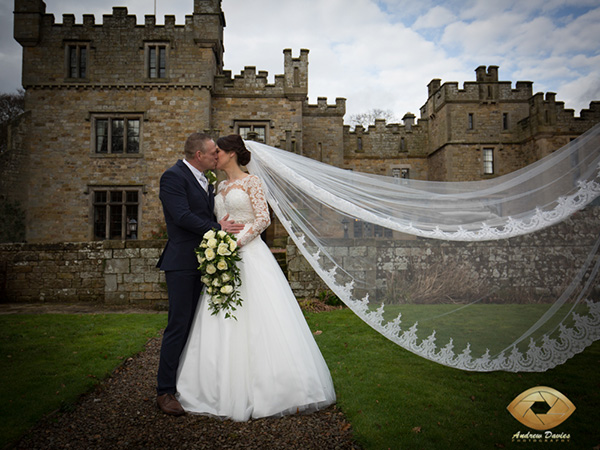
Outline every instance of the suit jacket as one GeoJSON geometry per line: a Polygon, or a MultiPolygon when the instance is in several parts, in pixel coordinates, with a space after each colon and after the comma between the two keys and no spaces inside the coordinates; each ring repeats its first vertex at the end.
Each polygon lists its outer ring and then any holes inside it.
{"type": "Polygon", "coordinates": [[[209,185],[209,193],[203,189],[188,167],[179,159],[176,164],[164,172],[160,180],[160,190],[159,197],[162,202],[168,236],[168,241],[157,265],[160,269],[165,271],[195,269],[199,265],[194,250],[202,240],[204,233],[213,228],[221,229],[214,215],[214,197],[213,186],[209,185]]]}

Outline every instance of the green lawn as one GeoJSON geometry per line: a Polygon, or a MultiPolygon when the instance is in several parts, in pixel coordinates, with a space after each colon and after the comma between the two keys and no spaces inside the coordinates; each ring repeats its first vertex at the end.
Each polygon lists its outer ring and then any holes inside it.
{"type": "Polygon", "coordinates": [[[18,437],[45,415],[55,410],[71,407],[81,394],[87,392],[108,375],[128,357],[141,351],[149,338],[156,335],[166,324],[166,314],[132,314],[84,315],[47,314],[43,315],[0,315],[0,356],[2,363],[0,374],[0,423],[0,449],[18,437]]]}
{"type": "MultiPolygon", "coordinates": [[[[316,338],[332,372],[340,407],[352,424],[357,442],[366,450],[397,449],[463,449],[508,448],[531,449],[550,448],[565,449],[591,449],[600,443],[598,403],[600,404],[598,368],[600,360],[600,342],[595,344],[563,365],[544,373],[471,373],[445,367],[409,353],[378,334],[347,309],[306,315],[313,331],[322,331],[316,338]],[[560,391],[572,401],[577,408],[572,417],[551,431],[570,434],[570,442],[539,443],[510,442],[514,433],[530,431],[509,414],[506,407],[521,392],[538,385],[548,386],[560,391]]],[[[118,315],[50,315],[0,315],[0,356],[4,361],[0,375],[0,393],[4,401],[0,407],[0,448],[17,438],[45,414],[58,409],[70,408],[81,394],[88,391],[126,358],[140,351],[146,341],[166,325],[166,314],[118,315]]]]}
{"type": "Polygon", "coordinates": [[[600,412],[597,406],[600,402],[598,369],[600,360],[600,341],[596,343],[561,366],[543,373],[472,373],[446,367],[417,356],[399,347],[374,331],[348,310],[307,315],[311,329],[323,331],[315,337],[332,372],[338,398],[338,404],[351,422],[358,443],[366,449],[488,449],[501,448],[538,449],[542,448],[571,449],[591,449],[600,444],[600,412]],[[530,430],[511,416],[506,408],[517,395],[530,388],[541,385],[557,389],[573,402],[576,407],[574,414],[552,431],[571,434],[570,442],[511,442],[512,436],[518,431],[525,433],[530,430]]]}

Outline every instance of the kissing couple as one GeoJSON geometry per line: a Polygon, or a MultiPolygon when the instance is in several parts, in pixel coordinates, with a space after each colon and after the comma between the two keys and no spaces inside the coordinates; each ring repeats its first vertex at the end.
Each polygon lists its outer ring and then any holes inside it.
{"type": "Polygon", "coordinates": [[[271,252],[259,235],[270,225],[270,214],[261,180],[242,169],[251,161],[251,154],[240,135],[231,135],[214,140],[207,134],[193,133],[186,140],[183,159],[165,171],[160,180],[160,197],[167,227],[168,241],[157,265],[165,273],[169,301],[168,322],[163,335],[157,379],[157,404],[164,413],[178,416],[188,412],[238,421],[318,410],[335,403],[336,397],[330,373],[285,276],[271,252]],[[235,319],[225,317],[224,311],[214,314],[209,307],[210,294],[205,289],[195,250],[209,230],[222,230],[235,235],[241,259],[238,263],[240,281],[239,294],[244,303],[237,309],[235,319]],[[227,178],[218,185],[217,194],[203,172],[216,169],[225,172],[227,178]]]}

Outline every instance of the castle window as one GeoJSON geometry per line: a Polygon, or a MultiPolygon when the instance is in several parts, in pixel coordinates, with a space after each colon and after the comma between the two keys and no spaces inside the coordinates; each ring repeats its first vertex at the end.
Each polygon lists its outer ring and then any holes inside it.
{"type": "Polygon", "coordinates": [[[368,238],[372,237],[377,238],[392,238],[393,234],[393,230],[384,227],[359,220],[355,219],[353,223],[353,238],[368,238]]]}
{"type": "Polygon", "coordinates": [[[66,77],[73,79],[83,79],[87,78],[88,58],[88,44],[70,44],[66,46],[66,77]]]}
{"type": "Polygon", "coordinates": [[[406,183],[402,180],[408,180],[410,177],[410,169],[406,167],[402,167],[400,168],[396,167],[391,169],[391,173],[392,177],[396,179],[397,184],[402,183],[406,183]]]}
{"type": "Polygon", "coordinates": [[[484,148],[483,151],[483,173],[487,175],[492,174],[494,174],[494,158],[493,149],[491,148],[484,148]]]}
{"type": "Polygon", "coordinates": [[[94,134],[93,138],[94,146],[94,153],[99,154],[112,154],[116,155],[123,154],[139,154],[140,150],[140,131],[141,121],[138,116],[126,116],[122,117],[94,117],[94,134]]]}
{"type": "Polygon", "coordinates": [[[357,137],[357,152],[363,152],[363,144],[362,139],[361,137],[357,137]]]}
{"type": "Polygon", "coordinates": [[[400,142],[400,151],[402,152],[406,151],[406,145],[405,138],[403,137],[401,137],[400,142]]]}
{"type": "Polygon", "coordinates": [[[503,113],[502,119],[503,121],[502,125],[503,129],[504,130],[508,130],[509,126],[509,120],[508,113],[503,113]]]}
{"type": "Polygon", "coordinates": [[[167,78],[167,46],[166,42],[161,44],[146,44],[145,61],[146,59],[146,77],[152,79],[162,79],[167,78]]]}
{"type": "Polygon", "coordinates": [[[140,209],[141,188],[119,187],[91,187],[93,210],[93,236],[94,240],[116,240],[137,239],[137,232],[140,221],[139,213],[140,209]]]}
{"type": "Polygon", "coordinates": [[[237,124],[237,132],[243,139],[248,140],[252,140],[263,143],[266,143],[266,132],[267,128],[264,123],[246,123],[242,124],[237,124]]]}
{"type": "Polygon", "coordinates": [[[469,130],[473,130],[474,128],[474,115],[473,113],[469,113],[468,116],[468,128],[469,130]]]}

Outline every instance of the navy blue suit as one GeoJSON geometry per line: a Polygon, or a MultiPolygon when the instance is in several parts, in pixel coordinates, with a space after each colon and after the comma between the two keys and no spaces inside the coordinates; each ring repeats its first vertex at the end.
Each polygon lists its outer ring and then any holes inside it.
{"type": "Polygon", "coordinates": [[[197,270],[198,262],[194,250],[200,243],[205,232],[213,228],[221,229],[214,215],[214,196],[213,187],[209,185],[209,193],[205,191],[183,161],[179,160],[176,164],[163,173],[160,182],[160,199],[162,203],[168,234],[168,241],[156,267],[165,271],[169,300],[168,323],[163,336],[157,380],[157,394],[176,393],[176,377],[179,359],[187,340],[202,288],[201,272],[197,270]]]}

